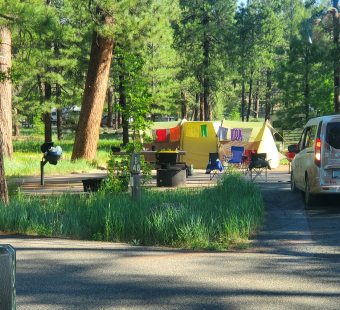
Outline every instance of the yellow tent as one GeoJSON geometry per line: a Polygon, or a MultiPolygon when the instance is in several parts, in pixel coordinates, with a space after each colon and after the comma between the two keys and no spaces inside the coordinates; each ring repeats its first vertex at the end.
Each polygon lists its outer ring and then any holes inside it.
{"type": "Polygon", "coordinates": [[[201,169],[205,169],[208,163],[209,157],[209,152],[214,153],[218,152],[218,139],[216,136],[216,131],[221,124],[221,121],[217,122],[191,121],[182,121],[181,132],[180,149],[188,153],[185,155],[181,156],[181,162],[186,162],[188,166],[192,164],[194,165],[194,168],[201,169]]]}
{"type": "Polygon", "coordinates": [[[265,124],[258,122],[241,122],[224,120],[217,122],[197,122],[182,121],[181,132],[180,149],[186,151],[187,155],[181,156],[181,161],[185,162],[189,165],[193,164],[196,169],[205,169],[208,163],[209,153],[220,152],[220,158],[223,159],[223,155],[232,157],[231,146],[243,146],[247,150],[256,150],[260,153],[267,153],[267,160],[271,159],[271,167],[277,168],[279,159],[278,158],[278,152],[272,135],[269,129],[265,124]],[[231,129],[242,129],[243,137],[242,141],[230,141],[231,136],[230,135],[231,129]],[[223,140],[219,141],[216,135],[219,125],[228,129],[227,140],[223,140]]]}

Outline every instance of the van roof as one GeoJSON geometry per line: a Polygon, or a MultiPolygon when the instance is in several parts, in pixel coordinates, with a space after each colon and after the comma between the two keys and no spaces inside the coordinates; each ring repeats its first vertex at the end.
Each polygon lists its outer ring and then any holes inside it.
{"type": "Polygon", "coordinates": [[[307,126],[315,124],[317,124],[321,121],[326,123],[334,121],[340,121],[340,115],[329,115],[327,116],[323,116],[315,118],[309,120],[304,127],[307,126]]]}

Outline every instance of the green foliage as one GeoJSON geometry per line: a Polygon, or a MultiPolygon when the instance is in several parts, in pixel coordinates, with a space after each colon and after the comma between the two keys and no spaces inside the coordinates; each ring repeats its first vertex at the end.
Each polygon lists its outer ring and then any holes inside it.
{"type": "Polygon", "coordinates": [[[156,245],[173,246],[192,249],[219,250],[228,249],[231,245],[239,243],[239,248],[243,248],[242,241],[248,239],[250,233],[257,229],[262,225],[264,210],[264,204],[260,193],[253,183],[247,181],[237,174],[232,174],[225,177],[218,186],[205,189],[186,189],[162,192],[155,190],[142,191],[142,201],[132,201],[129,194],[116,194],[101,193],[77,196],[73,195],[66,195],[51,197],[44,199],[37,197],[23,197],[10,200],[10,206],[0,204],[0,230],[7,232],[17,232],[27,234],[36,234],[60,237],[75,237],[81,239],[104,241],[125,242],[143,245],[156,245]]]}
{"type": "MultiPolygon", "coordinates": [[[[129,143],[125,146],[125,150],[130,155],[115,155],[111,153],[107,163],[107,168],[109,172],[109,176],[105,179],[101,191],[113,193],[126,191],[131,175],[131,153],[139,153],[143,148],[143,144],[137,140],[134,145],[133,143],[129,143]]],[[[145,161],[144,156],[141,156],[140,159],[141,171],[140,169],[142,185],[144,185],[152,179],[152,171],[153,165],[145,161]]]]}

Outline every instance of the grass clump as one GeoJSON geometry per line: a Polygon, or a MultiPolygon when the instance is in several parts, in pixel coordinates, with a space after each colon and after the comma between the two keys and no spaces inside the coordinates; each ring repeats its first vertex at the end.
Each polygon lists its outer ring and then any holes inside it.
{"type": "Polygon", "coordinates": [[[155,190],[143,190],[141,202],[131,200],[130,194],[110,195],[102,193],[78,196],[72,195],[65,195],[44,199],[37,197],[24,197],[20,196],[11,200],[9,205],[0,204],[0,231],[74,238],[103,241],[125,242],[137,245],[148,245],[171,246],[199,250],[226,250],[232,245],[238,244],[238,248],[246,248],[243,244],[248,238],[250,233],[262,224],[264,209],[263,201],[259,191],[255,185],[245,180],[239,175],[233,174],[226,177],[216,186],[204,189],[181,189],[162,192],[155,190]]]}

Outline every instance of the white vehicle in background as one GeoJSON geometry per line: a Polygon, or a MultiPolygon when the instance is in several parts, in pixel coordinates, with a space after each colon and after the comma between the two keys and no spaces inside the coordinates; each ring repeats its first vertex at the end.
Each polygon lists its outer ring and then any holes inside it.
{"type": "Polygon", "coordinates": [[[319,202],[322,195],[329,194],[336,194],[340,195],[340,115],[330,115],[316,118],[309,120],[305,126],[298,145],[290,145],[288,148],[289,152],[297,153],[291,164],[291,190],[295,192],[297,188],[301,190],[304,203],[308,206],[319,202]]]}
{"type": "MultiPolygon", "coordinates": [[[[70,107],[66,107],[62,109],[62,115],[64,124],[76,124],[78,121],[81,109],[81,108],[77,106],[74,106],[70,107]]],[[[53,107],[52,106],[51,113],[51,121],[53,125],[56,125],[57,123],[57,109],[53,107]]]]}
{"type": "Polygon", "coordinates": [[[53,125],[56,125],[57,123],[57,111],[55,110],[56,111],[52,111],[51,114],[51,121],[53,125]]]}

